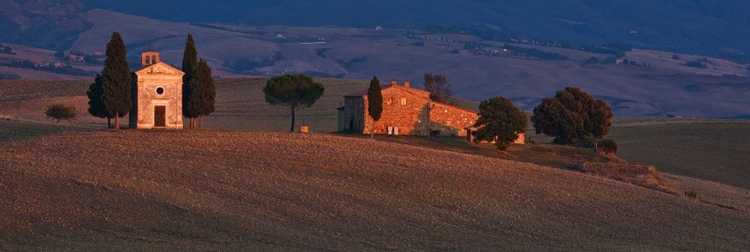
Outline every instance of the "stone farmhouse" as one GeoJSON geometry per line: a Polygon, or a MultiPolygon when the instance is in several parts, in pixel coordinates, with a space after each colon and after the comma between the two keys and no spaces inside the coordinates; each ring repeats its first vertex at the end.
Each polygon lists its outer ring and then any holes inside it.
{"type": "MultiPolygon", "coordinates": [[[[381,89],[383,97],[383,111],[380,119],[376,124],[374,130],[376,134],[409,135],[425,135],[466,136],[468,128],[476,122],[478,118],[477,112],[459,107],[430,100],[428,92],[410,87],[409,80],[405,81],[403,86],[398,85],[396,81],[392,80],[390,85],[384,85],[381,89]]],[[[346,95],[342,107],[338,108],[338,130],[367,134],[371,133],[373,120],[367,115],[368,105],[367,89],[356,93],[346,95]]]]}
{"type": "Polygon", "coordinates": [[[143,68],[135,72],[137,78],[137,82],[132,88],[131,93],[133,102],[133,106],[129,114],[129,127],[139,129],[183,129],[182,100],[182,82],[183,72],[167,64],[160,61],[159,53],[152,51],[146,51],[142,53],[142,64],[143,68]]]}

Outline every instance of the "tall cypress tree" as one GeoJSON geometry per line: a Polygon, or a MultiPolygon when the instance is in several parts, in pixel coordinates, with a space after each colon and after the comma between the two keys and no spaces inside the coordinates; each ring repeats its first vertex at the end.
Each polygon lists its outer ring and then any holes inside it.
{"type": "Polygon", "coordinates": [[[119,130],[119,118],[124,116],[128,113],[132,106],[131,89],[131,74],[129,65],[126,56],[127,51],[123,40],[121,36],[118,32],[114,32],[106,46],[106,56],[105,65],[102,71],[103,83],[103,94],[102,99],[109,114],[115,118],[114,128],[119,130]]]}
{"type": "Polygon", "coordinates": [[[368,114],[373,120],[372,128],[371,133],[371,139],[374,138],[375,125],[380,118],[383,110],[383,100],[380,83],[376,76],[374,76],[370,83],[368,90],[368,114]]]}
{"type": "Polygon", "coordinates": [[[190,99],[195,91],[191,86],[191,81],[195,78],[195,74],[197,70],[197,65],[198,61],[197,56],[197,52],[192,34],[188,33],[183,55],[182,66],[182,70],[185,74],[183,77],[183,115],[190,119],[189,128],[195,128],[195,118],[200,115],[199,109],[194,104],[190,104],[190,99]]]}
{"type": "Polygon", "coordinates": [[[89,107],[87,111],[92,115],[96,117],[103,118],[107,118],[108,126],[110,128],[112,127],[111,122],[112,117],[108,112],[104,103],[103,98],[103,78],[100,74],[96,74],[95,81],[90,84],[89,89],[86,93],[89,100],[88,103],[89,107]]]}
{"type": "Polygon", "coordinates": [[[202,117],[209,115],[215,111],[215,100],[216,94],[215,83],[212,74],[212,70],[205,59],[201,58],[198,63],[193,81],[195,81],[197,85],[193,85],[197,88],[195,93],[197,93],[199,114],[199,128],[202,128],[202,117]]]}

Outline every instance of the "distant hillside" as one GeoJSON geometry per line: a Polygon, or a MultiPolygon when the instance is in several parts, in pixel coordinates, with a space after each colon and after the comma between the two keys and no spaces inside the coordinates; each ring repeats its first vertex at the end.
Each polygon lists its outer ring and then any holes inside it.
{"type": "Polygon", "coordinates": [[[80,16],[88,8],[79,2],[66,0],[24,1],[2,0],[0,4],[0,30],[3,34],[0,38],[0,43],[12,43],[28,45],[53,50],[67,50],[77,38],[78,34],[92,27],[93,23],[80,16]]]}
{"type": "Polygon", "coordinates": [[[435,2],[349,0],[331,0],[323,2],[292,0],[222,1],[220,5],[212,1],[194,0],[180,2],[180,8],[173,8],[174,2],[140,0],[126,1],[112,1],[80,0],[88,5],[158,19],[185,22],[212,22],[241,23],[253,25],[318,26],[374,27],[379,26],[401,28],[422,28],[429,25],[453,26],[457,27],[482,26],[509,34],[516,34],[534,39],[586,44],[599,44],[617,42],[625,42],[645,48],[683,52],[743,57],[747,60],[750,53],[750,44],[744,42],[750,39],[750,30],[746,29],[750,22],[750,17],[747,13],[750,3],[742,0],[726,0],[722,1],[704,0],[677,1],[665,0],[615,0],[587,1],[575,0],[553,1],[542,0],[522,1],[507,0],[495,1],[472,0],[468,1],[450,0],[435,2]]]}
{"type": "MultiPolygon", "coordinates": [[[[122,34],[128,48],[128,58],[133,69],[140,68],[140,51],[159,50],[162,61],[176,66],[180,65],[186,33],[193,33],[200,56],[209,61],[215,75],[223,78],[243,76],[271,76],[286,73],[303,73],[317,77],[368,80],[375,75],[384,80],[396,79],[401,83],[408,78],[415,87],[420,87],[424,73],[444,73],[456,97],[476,101],[500,95],[509,98],[519,107],[530,111],[542,99],[567,86],[577,86],[611,103],[617,116],[664,116],[750,118],[750,107],[746,106],[746,97],[750,96],[748,65],[713,57],[664,51],[633,49],[621,44],[587,47],[577,44],[565,44],[506,37],[505,42],[485,39],[499,34],[487,30],[508,34],[500,27],[474,24],[467,30],[432,26],[428,29],[393,29],[387,26],[381,31],[372,26],[366,28],[330,27],[253,26],[202,22],[174,22],[137,16],[100,9],[94,9],[67,1],[60,0],[59,5],[36,5],[26,2],[27,7],[15,2],[0,2],[16,9],[3,13],[12,13],[22,21],[25,16],[44,17],[49,22],[56,20],[77,20],[90,25],[67,35],[56,35],[52,29],[40,39],[20,31],[21,45],[36,45],[43,48],[50,47],[44,43],[59,37],[61,41],[53,44],[68,53],[75,52],[82,56],[101,54],[112,32],[117,31],[122,34]],[[66,38],[74,39],[68,46],[66,38]],[[478,27],[486,30],[471,30],[478,27]]],[[[82,78],[92,80],[95,72],[101,71],[103,56],[93,57],[93,62],[72,62],[55,55],[56,51],[42,50],[6,43],[17,52],[13,54],[0,54],[0,75],[10,78],[47,79],[82,78]],[[41,65],[54,63],[70,64],[77,76],[48,71],[41,67],[20,68],[24,60],[41,65]]],[[[154,2],[151,9],[163,11],[163,16],[169,17],[174,10],[160,8],[161,2],[154,2]]],[[[213,8],[243,7],[230,2],[225,5],[208,6],[205,12],[210,14],[213,8]]],[[[260,1],[252,10],[281,6],[260,1]]],[[[471,6],[488,3],[467,2],[465,8],[457,8],[461,13],[471,6]]],[[[420,15],[404,14],[404,20],[420,15]]],[[[289,12],[293,13],[297,5],[292,5],[289,12]]],[[[576,31],[560,27],[561,31],[576,31]]],[[[311,10],[324,7],[310,6],[311,10]]],[[[487,14],[479,10],[478,16],[487,14]]]]}

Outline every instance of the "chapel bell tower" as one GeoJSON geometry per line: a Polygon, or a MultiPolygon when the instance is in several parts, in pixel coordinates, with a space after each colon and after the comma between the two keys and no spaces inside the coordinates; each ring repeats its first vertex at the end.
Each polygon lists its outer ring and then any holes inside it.
{"type": "Polygon", "coordinates": [[[158,52],[152,51],[145,51],[143,52],[142,53],[142,67],[146,67],[157,63],[160,62],[160,56],[158,52]]]}

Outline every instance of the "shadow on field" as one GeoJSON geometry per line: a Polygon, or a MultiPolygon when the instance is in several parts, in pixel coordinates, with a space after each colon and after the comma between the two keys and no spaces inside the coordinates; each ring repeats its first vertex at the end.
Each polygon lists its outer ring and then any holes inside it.
{"type": "Polygon", "coordinates": [[[0,142],[11,141],[24,140],[42,136],[55,135],[70,131],[90,131],[91,129],[87,128],[62,125],[20,121],[5,119],[0,119],[0,142]]]}

